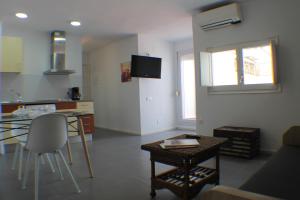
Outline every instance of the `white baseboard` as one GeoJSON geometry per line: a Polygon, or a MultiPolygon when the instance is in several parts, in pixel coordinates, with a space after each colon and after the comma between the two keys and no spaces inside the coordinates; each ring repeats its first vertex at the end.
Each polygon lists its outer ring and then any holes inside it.
{"type": "Polygon", "coordinates": [[[196,131],[196,128],[191,126],[177,126],[176,129],[183,130],[196,131]]]}
{"type": "Polygon", "coordinates": [[[131,131],[126,130],[122,130],[113,128],[100,127],[98,126],[95,128],[98,128],[111,131],[115,131],[127,134],[134,135],[140,135],[138,136],[146,135],[155,134],[167,131],[171,131],[176,129],[176,127],[172,127],[164,129],[159,130],[152,132],[143,132],[143,133],[131,131]]]}
{"type": "Polygon", "coordinates": [[[101,129],[102,129],[110,131],[114,131],[123,133],[133,135],[140,135],[142,134],[134,131],[122,130],[114,128],[109,128],[98,126],[95,127],[101,129]]]}
{"type": "Polygon", "coordinates": [[[148,135],[155,134],[163,132],[175,130],[177,128],[175,127],[169,127],[169,128],[158,130],[151,132],[145,132],[141,134],[143,135],[148,135]]]}

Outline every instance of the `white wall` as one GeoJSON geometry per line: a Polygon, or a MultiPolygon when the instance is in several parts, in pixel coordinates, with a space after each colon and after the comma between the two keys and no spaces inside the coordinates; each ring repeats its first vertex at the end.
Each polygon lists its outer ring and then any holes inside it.
{"type": "Polygon", "coordinates": [[[174,42],[174,51],[177,52],[185,51],[189,50],[193,50],[193,38],[189,38],[187,39],[186,39],[174,42]]]}
{"type": "Polygon", "coordinates": [[[122,83],[121,78],[120,63],[131,61],[131,54],[138,54],[138,41],[137,36],[133,36],[119,41],[116,41],[98,50],[94,51],[89,54],[89,63],[91,64],[92,74],[92,99],[95,103],[95,118],[96,126],[99,127],[127,132],[136,134],[140,134],[140,114],[139,91],[138,79],[134,79],[130,82],[122,83]]]}
{"type": "Polygon", "coordinates": [[[42,73],[50,68],[50,38],[49,33],[13,27],[3,24],[3,36],[14,36],[23,38],[24,66],[22,74],[6,73],[1,73],[2,79],[2,100],[10,100],[11,96],[9,90],[12,89],[17,92],[21,93],[25,100],[27,101],[43,99],[49,99],[66,98],[66,92],[69,87],[82,86],[82,49],[79,37],[71,36],[67,35],[66,50],[66,67],[69,69],[74,69],[77,73],[67,76],[46,76],[42,73]]]}
{"type": "MultiPolygon", "coordinates": [[[[5,151],[3,143],[3,142],[4,141],[0,142],[0,154],[3,154],[5,151]]],[[[0,40],[0,63],[2,63],[2,40],[0,40]]],[[[2,36],[2,24],[0,20],[0,39],[2,36]]],[[[0,88],[2,88],[2,82],[2,80],[1,82],[2,77],[0,73],[0,88]]],[[[2,93],[0,90],[0,99],[2,99],[2,93]]],[[[3,139],[3,134],[0,134],[0,138],[3,139]]],[[[0,106],[0,114],[2,111],[2,106],[0,106]]]]}
{"type": "Polygon", "coordinates": [[[176,76],[174,63],[173,44],[169,42],[161,40],[145,34],[138,34],[138,40],[139,54],[142,55],[150,54],[150,56],[162,58],[161,79],[143,78],[139,78],[140,103],[141,121],[141,133],[146,134],[158,132],[175,128],[176,115],[175,92],[176,76]]]}
{"type": "Polygon", "coordinates": [[[82,56],[82,82],[82,92],[83,90],[82,97],[86,100],[90,100],[91,98],[91,65],[89,63],[88,57],[88,53],[83,53],[82,56]]]}
{"type": "Polygon", "coordinates": [[[96,126],[109,129],[141,135],[158,132],[175,128],[175,75],[173,61],[174,57],[173,52],[173,44],[143,34],[134,36],[118,41],[116,41],[100,49],[89,53],[89,57],[88,61],[91,66],[92,82],[92,98],[95,102],[96,122],[96,126]],[[120,63],[131,61],[131,54],[137,54],[144,55],[148,52],[151,56],[162,57],[162,79],[132,78],[131,82],[122,83],[121,78],[120,63]]]}
{"type": "Polygon", "coordinates": [[[242,12],[245,20],[240,24],[226,28],[205,32],[200,29],[194,17],[193,20],[194,44],[195,50],[197,78],[197,116],[202,118],[203,122],[197,124],[197,132],[200,134],[212,135],[212,129],[218,127],[225,125],[243,126],[256,127],[261,128],[262,138],[262,149],[267,150],[275,150],[280,146],[282,134],[290,126],[299,124],[300,114],[300,87],[299,80],[300,68],[299,63],[300,25],[298,27],[300,14],[299,13],[300,2],[292,0],[255,0],[242,2],[242,12]],[[274,36],[278,36],[279,40],[278,53],[278,62],[280,81],[283,90],[281,93],[265,94],[248,94],[226,95],[208,95],[205,87],[199,87],[199,52],[209,47],[214,47],[242,42],[262,40],[274,36]]]}
{"type": "MultiPolygon", "coordinates": [[[[0,40],[0,63],[2,63],[2,40],[0,40]]],[[[2,36],[2,23],[0,20],[0,39],[2,36]]],[[[2,88],[2,82],[1,79],[2,81],[2,76],[0,73],[0,88],[2,88]]],[[[0,92],[0,99],[2,99],[2,92],[0,92]]],[[[3,147],[2,149],[0,148],[0,154],[2,151],[1,150],[3,150],[3,147]]],[[[0,113],[2,111],[0,107],[0,113]]]]}

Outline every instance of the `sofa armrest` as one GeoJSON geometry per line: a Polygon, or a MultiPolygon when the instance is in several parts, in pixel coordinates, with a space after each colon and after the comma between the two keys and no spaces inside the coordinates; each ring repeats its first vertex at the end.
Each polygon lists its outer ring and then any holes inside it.
{"type": "Polygon", "coordinates": [[[217,186],[212,189],[208,191],[203,193],[201,197],[201,200],[279,200],[278,198],[274,198],[272,197],[259,194],[245,191],[229,187],[223,186],[217,186]]]}
{"type": "Polygon", "coordinates": [[[300,146],[300,126],[294,126],[290,128],[284,133],[283,138],[283,144],[286,145],[296,146],[300,146]]]}

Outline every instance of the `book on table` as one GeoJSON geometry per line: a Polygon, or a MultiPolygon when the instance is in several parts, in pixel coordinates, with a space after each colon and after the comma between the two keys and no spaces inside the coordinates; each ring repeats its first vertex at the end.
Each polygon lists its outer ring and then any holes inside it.
{"type": "Polygon", "coordinates": [[[168,140],[164,140],[160,145],[163,149],[186,148],[198,147],[199,145],[199,141],[198,143],[197,139],[166,139],[168,140]]]}

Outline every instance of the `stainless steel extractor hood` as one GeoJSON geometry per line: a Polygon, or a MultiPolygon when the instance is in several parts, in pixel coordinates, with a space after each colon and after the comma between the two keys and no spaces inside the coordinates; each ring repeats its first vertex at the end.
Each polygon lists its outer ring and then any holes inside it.
{"type": "Polygon", "coordinates": [[[52,32],[51,33],[51,63],[50,70],[49,70],[43,73],[46,75],[68,75],[74,73],[76,72],[73,70],[69,70],[65,68],[65,49],[66,39],[65,35],[66,35],[64,31],[54,31],[52,32]]]}

